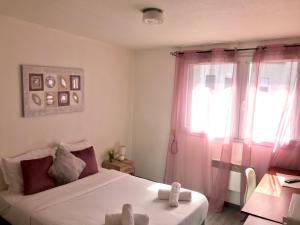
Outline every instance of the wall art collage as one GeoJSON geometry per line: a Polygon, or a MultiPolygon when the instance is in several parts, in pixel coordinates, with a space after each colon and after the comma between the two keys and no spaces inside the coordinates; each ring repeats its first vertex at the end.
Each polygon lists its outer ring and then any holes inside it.
{"type": "Polygon", "coordinates": [[[40,66],[22,65],[22,75],[23,97],[23,113],[24,117],[42,116],[45,115],[63,113],[83,111],[84,105],[84,73],[82,69],[78,68],[70,68],[56,67],[40,66]]]}

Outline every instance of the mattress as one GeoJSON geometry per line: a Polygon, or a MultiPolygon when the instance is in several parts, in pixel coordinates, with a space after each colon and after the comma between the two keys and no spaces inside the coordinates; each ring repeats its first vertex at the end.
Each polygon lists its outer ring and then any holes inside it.
{"type": "Polygon", "coordinates": [[[192,192],[192,202],[181,202],[178,208],[170,208],[167,201],[157,199],[157,192],[159,188],[166,188],[169,186],[125,174],[114,170],[101,169],[99,173],[59,187],[35,194],[26,196],[2,192],[0,196],[0,212],[1,216],[14,225],[104,225],[105,214],[110,213],[120,213],[123,204],[128,203],[132,204],[134,212],[148,214],[150,218],[150,225],[199,225],[205,220],[208,209],[208,202],[205,196],[197,192],[192,192]]]}

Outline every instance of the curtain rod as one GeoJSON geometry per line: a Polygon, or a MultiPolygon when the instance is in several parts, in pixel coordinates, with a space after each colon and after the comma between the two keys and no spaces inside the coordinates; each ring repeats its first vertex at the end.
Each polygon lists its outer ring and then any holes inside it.
{"type": "MultiPolygon", "coordinates": [[[[224,51],[243,51],[256,50],[260,48],[258,47],[254,47],[256,48],[244,48],[228,49],[224,49],[224,51]]],[[[169,53],[171,54],[169,55],[175,56],[184,54],[184,52],[182,51],[174,51],[169,53]]],[[[284,47],[300,47],[300,44],[292,44],[290,45],[284,45],[284,47]]],[[[209,53],[213,51],[211,50],[205,50],[201,51],[196,51],[196,53],[209,53]]],[[[262,49],[264,49],[267,47],[262,47],[262,49]]]]}

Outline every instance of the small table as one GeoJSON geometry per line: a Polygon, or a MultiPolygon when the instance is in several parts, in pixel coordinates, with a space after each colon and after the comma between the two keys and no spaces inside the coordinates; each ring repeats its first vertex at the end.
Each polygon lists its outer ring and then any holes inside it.
{"type": "Polygon", "coordinates": [[[135,174],[135,170],[134,163],[132,160],[125,159],[122,161],[116,160],[112,160],[112,162],[111,162],[108,160],[103,161],[102,166],[104,168],[109,169],[113,169],[122,172],[127,173],[133,175],[135,174]]]}
{"type": "Polygon", "coordinates": [[[280,183],[278,177],[275,175],[278,173],[282,174],[282,176],[287,175],[300,175],[298,171],[285,170],[277,168],[272,168],[265,174],[253,193],[246,203],[242,209],[242,212],[279,223],[283,223],[283,217],[287,216],[289,206],[291,198],[293,193],[297,193],[300,194],[300,189],[293,188],[287,187],[283,187],[280,183]]]}

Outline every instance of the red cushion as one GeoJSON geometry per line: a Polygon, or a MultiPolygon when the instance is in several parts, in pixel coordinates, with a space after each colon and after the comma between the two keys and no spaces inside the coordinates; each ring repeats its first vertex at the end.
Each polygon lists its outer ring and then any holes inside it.
{"type": "Polygon", "coordinates": [[[94,150],[93,146],[90,147],[83,150],[75,151],[70,152],[73,154],[77,157],[83,160],[86,164],[86,166],[82,172],[79,177],[79,179],[94,174],[98,172],[98,168],[97,164],[94,150]]]}
{"type": "Polygon", "coordinates": [[[50,189],[54,187],[55,187],[55,181],[48,175],[48,171],[53,162],[53,158],[52,156],[48,156],[46,157],[37,159],[27,160],[22,160],[20,163],[22,171],[23,176],[24,190],[24,195],[27,195],[36,193],[50,189]]]}

